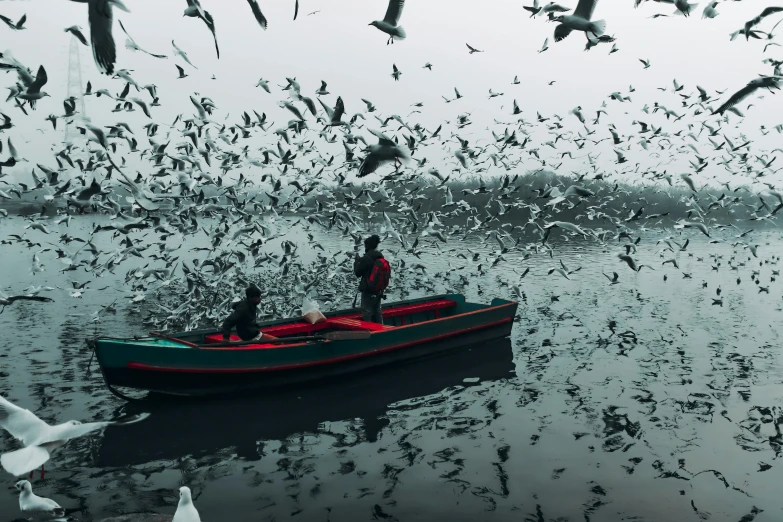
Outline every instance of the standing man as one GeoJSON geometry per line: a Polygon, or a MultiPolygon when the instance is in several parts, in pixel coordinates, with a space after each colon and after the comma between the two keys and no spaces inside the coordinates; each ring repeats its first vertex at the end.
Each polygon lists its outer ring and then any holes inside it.
{"type": "Polygon", "coordinates": [[[355,255],[354,264],[354,274],[360,279],[359,288],[361,296],[362,321],[383,324],[381,305],[383,294],[389,283],[391,270],[388,262],[377,248],[380,242],[379,235],[373,235],[364,240],[365,252],[363,256],[355,255]]]}
{"type": "Polygon", "coordinates": [[[261,300],[261,292],[259,288],[254,285],[250,285],[245,291],[246,299],[241,301],[236,302],[233,306],[234,310],[225,320],[222,325],[222,336],[224,342],[229,342],[231,331],[235,327],[238,336],[244,341],[258,340],[260,341],[277,339],[275,337],[262,333],[256,322],[257,307],[261,300]]]}

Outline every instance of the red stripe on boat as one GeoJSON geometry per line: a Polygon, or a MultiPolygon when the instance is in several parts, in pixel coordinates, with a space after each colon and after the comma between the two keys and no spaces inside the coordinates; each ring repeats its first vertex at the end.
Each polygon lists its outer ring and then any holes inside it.
{"type": "Polygon", "coordinates": [[[339,362],[399,349],[415,345],[451,337],[455,335],[496,326],[513,321],[513,316],[501,320],[447,333],[440,335],[376,350],[316,361],[261,368],[195,368],[167,367],[148,365],[144,363],[132,362],[127,363],[127,368],[135,370],[186,373],[243,373],[276,371],[306,367],[339,362]]]}

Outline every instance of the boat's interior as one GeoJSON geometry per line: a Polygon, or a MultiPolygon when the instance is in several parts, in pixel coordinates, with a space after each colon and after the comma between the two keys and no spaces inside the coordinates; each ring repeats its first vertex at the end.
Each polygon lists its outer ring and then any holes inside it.
{"type": "MultiPolygon", "coordinates": [[[[388,330],[398,327],[431,320],[452,315],[457,307],[457,301],[450,299],[441,299],[426,302],[386,307],[382,309],[384,324],[361,321],[361,313],[352,313],[333,316],[327,316],[327,320],[315,324],[311,324],[302,320],[267,326],[262,329],[264,333],[278,338],[306,336],[341,330],[368,330],[372,332],[388,330]]],[[[219,343],[223,341],[220,333],[204,335],[204,344],[219,343]]],[[[237,341],[241,340],[236,334],[232,334],[231,341],[237,341]]]]}
{"type": "MultiPolygon", "coordinates": [[[[372,333],[379,333],[438,319],[455,316],[493,306],[510,303],[502,299],[493,299],[490,305],[466,302],[464,296],[456,293],[387,304],[382,306],[383,324],[362,321],[360,309],[356,309],[324,313],[326,320],[313,325],[300,318],[293,318],[267,322],[260,325],[263,332],[279,339],[291,338],[291,343],[300,344],[303,337],[342,331],[368,331],[372,333]]],[[[226,347],[230,349],[253,349],[286,347],[286,343],[243,343],[238,346],[224,345],[221,332],[212,329],[174,333],[167,335],[157,332],[150,332],[157,343],[169,343],[173,346],[183,345],[190,347],[215,345],[215,349],[226,347]]],[[[235,334],[231,334],[230,341],[237,342],[242,340],[235,334]]]]}

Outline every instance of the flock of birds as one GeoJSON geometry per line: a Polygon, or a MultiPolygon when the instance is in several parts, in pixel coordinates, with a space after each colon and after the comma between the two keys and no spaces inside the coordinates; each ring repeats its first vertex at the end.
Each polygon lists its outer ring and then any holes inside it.
{"type": "MultiPolygon", "coordinates": [[[[19,499],[20,509],[24,515],[37,520],[58,520],[65,521],[76,520],[71,517],[66,517],[66,510],[54,500],[36,495],[32,490],[32,484],[27,480],[20,480],[13,487],[20,492],[19,499]]],[[[179,489],[180,496],[177,508],[171,522],[200,522],[200,516],[193,502],[190,488],[184,486],[179,489]]]]}
{"type": "MultiPolygon", "coordinates": [[[[753,242],[752,230],[730,220],[744,211],[750,224],[772,224],[783,205],[783,192],[768,180],[779,170],[775,154],[783,149],[760,150],[741,128],[749,97],[779,90],[783,60],[763,59],[772,72],[754,79],[721,101],[725,92],[677,83],[659,88],[665,98],[637,109],[631,128],[610,122],[615,105],[629,112],[635,88],[609,93],[601,106],[591,111],[579,106],[563,114],[527,115],[514,99],[484,139],[464,138],[472,116],[462,111],[432,130],[415,121],[421,102],[406,116],[382,112],[370,99],[360,99],[363,110],[350,114],[340,95],[329,102],[328,82],[305,88],[292,76],[277,88],[262,77],[255,87],[285,98],[276,102],[291,119],[275,128],[265,112],[247,111],[229,124],[219,122],[217,103],[205,95],[189,95],[193,114],[180,114],[171,125],[155,120],[155,111],[162,103],[156,84],[139,81],[131,70],[118,69],[113,30],[114,9],[128,10],[120,0],[74,0],[88,4],[89,36],[77,24],[64,29],[90,48],[99,70],[119,83],[118,93],[87,83],[85,94],[119,115],[141,110],[148,122],[140,129],[121,121],[100,128],[79,114],[74,97],[63,100],[63,113],[45,117],[56,132],[59,124],[76,125],[82,136],[57,148],[51,158],[23,158],[10,137],[18,117],[35,118],[48,81],[45,65],[30,69],[7,51],[0,54],[0,69],[15,77],[0,115],[0,202],[35,198],[42,202],[42,213],[25,218],[24,228],[0,241],[30,249],[32,277],[47,269],[44,259],[51,256],[63,274],[90,273],[95,279],[133,263],[125,276],[130,306],[141,306],[153,292],[165,299],[148,305],[146,322],[160,329],[176,326],[191,328],[221,320],[240,289],[263,273],[265,315],[297,315],[291,296],[315,293],[330,304],[345,298],[344,289],[353,283],[352,252],[330,252],[314,239],[315,230],[338,231],[358,248],[369,227],[381,231],[386,248],[396,248],[393,267],[396,286],[434,290],[438,278],[448,287],[500,266],[519,276],[506,284],[518,298],[530,267],[519,275],[509,261],[513,252],[525,261],[537,253],[555,259],[552,234],[620,246],[615,260],[637,273],[645,266],[636,257],[643,231],[664,230],[659,255],[673,254],[661,263],[678,269],[678,253],[687,251],[688,241],[676,242],[683,229],[695,230],[713,242],[731,242],[737,253],[728,264],[738,265],[745,250],[758,259],[760,244],[753,242]],[[685,210],[687,217],[668,224],[666,212],[650,212],[650,203],[621,179],[630,173],[685,210]],[[86,211],[109,216],[85,237],[70,235],[69,222],[86,211]],[[565,157],[583,160],[585,166],[570,179],[564,176],[533,188],[539,173],[558,172],[565,157]],[[428,250],[449,255],[449,270],[431,276],[419,259],[428,250]],[[299,228],[318,257],[309,265],[301,261],[300,245],[280,236],[299,228]],[[709,166],[723,168],[736,181],[715,184],[698,177],[709,166]],[[615,157],[613,170],[600,167],[596,148],[606,141],[615,157]],[[481,238],[489,255],[455,244],[472,237],[481,238]],[[628,158],[639,151],[660,161],[646,168],[628,158]],[[129,157],[150,162],[146,173],[129,173],[129,157]],[[105,234],[118,241],[113,249],[98,249],[93,238],[105,234]],[[471,175],[482,175],[476,188],[451,189],[471,175]],[[685,158],[689,171],[673,175],[667,165],[685,158]],[[30,181],[8,171],[29,164],[30,181]],[[188,250],[204,253],[206,259],[185,259],[188,250]],[[734,239],[723,239],[718,230],[738,232],[734,239]],[[508,221],[510,215],[524,215],[523,225],[508,221]],[[244,173],[252,168],[262,169],[259,178],[244,173]],[[273,240],[281,253],[266,252],[273,240]],[[210,246],[188,248],[201,240],[210,246]],[[467,202],[481,197],[481,206],[467,202]]],[[[71,439],[105,428],[109,423],[49,425],[0,396],[0,426],[22,442],[24,448],[1,456],[2,467],[17,477],[43,465],[55,449],[71,439]]],[[[588,49],[616,40],[606,34],[607,21],[591,19],[598,0],[580,0],[574,11],[553,2],[540,6],[537,0],[526,11],[555,23],[554,41],[558,43],[574,31],[584,32],[588,49]]],[[[388,36],[387,45],[406,38],[401,22],[405,0],[390,0],[384,18],[370,23],[388,36]]],[[[766,41],[764,52],[778,45],[773,32],[759,29],[783,7],[767,7],[733,34],[766,41]]],[[[19,481],[21,511],[65,515],[58,503],[35,495],[28,481],[19,481]]],[[[43,294],[55,288],[33,285],[9,296],[0,294],[2,308],[20,301],[52,301],[43,294]]],[[[215,18],[196,0],[188,0],[184,15],[201,20],[208,27],[219,55],[215,18]]],[[[183,487],[174,522],[199,521],[188,489],[183,487]]],[[[168,56],[143,50],[120,23],[129,50],[160,59],[168,56]]],[[[691,16],[696,6],[683,0],[654,0],[674,5],[677,15],[691,16]]],[[[570,269],[561,260],[545,273],[571,279],[580,269],[570,269]]],[[[68,297],[82,298],[90,282],[71,281],[68,297]]],[[[260,28],[268,23],[257,0],[247,2],[260,28]]],[[[26,16],[16,21],[0,16],[10,31],[26,30],[26,16]]],[[[195,69],[189,55],[172,41],[173,55],[195,69]]],[[[717,17],[719,2],[708,2],[702,17],[717,17]]],[[[757,129],[762,134],[783,133],[783,123],[757,129]]],[[[463,97],[457,88],[444,102],[458,104],[463,97]]],[[[113,303],[92,315],[95,321],[117,306],[113,303]]],[[[619,273],[605,274],[611,286],[620,283],[619,273]]],[[[393,64],[392,78],[399,81],[403,72],[393,64]]],[[[466,43],[469,55],[486,52],[466,43]]],[[[177,64],[178,78],[187,78],[186,68],[177,64]]],[[[490,88],[489,99],[506,96],[490,88]]]]}

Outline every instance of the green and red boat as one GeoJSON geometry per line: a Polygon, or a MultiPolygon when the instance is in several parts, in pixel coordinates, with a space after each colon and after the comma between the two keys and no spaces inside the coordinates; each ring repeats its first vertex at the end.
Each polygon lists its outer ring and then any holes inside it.
{"type": "Polygon", "coordinates": [[[282,388],[328,379],[446,351],[457,347],[507,336],[511,333],[518,303],[496,298],[489,305],[466,302],[461,294],[447,294],[387,304],[383,306],[384,324],[363,322],[358,308],[325,313],[326,320],[312,325],[299,318],[277,320],[260,323],[262,331],[279,339],[272,343],[242,342],[233,334],[230,343],[224,343],[218,329],[163,334],[151,331],[149,336],[122,339],[100,338],[91,341],[106,384],[113,393],[125,397],[117,388],[127,388],[180,396],[203,396],[242,393],[255,389],[282,388]]]}

